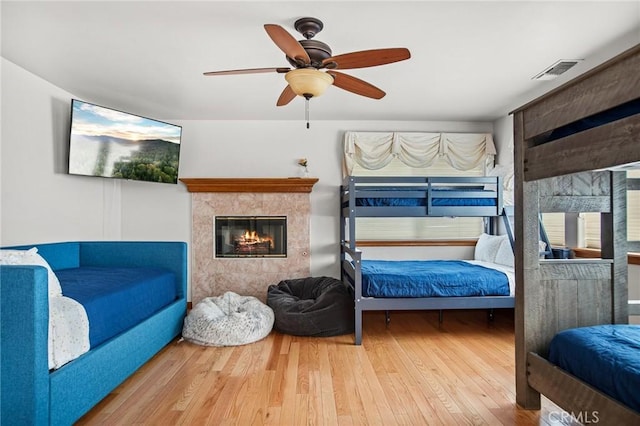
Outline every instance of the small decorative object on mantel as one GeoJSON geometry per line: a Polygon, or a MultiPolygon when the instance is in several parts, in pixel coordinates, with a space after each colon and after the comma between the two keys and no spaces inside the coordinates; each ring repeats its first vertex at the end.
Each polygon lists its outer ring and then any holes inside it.
{"type": "Polygon", "coordinates": [[[303,177],[307,177],[309,176],[308,165],[308,161],[306,158],[302,158],[298,160],[298,165],[302,167],[303,169],[303,177]]]}

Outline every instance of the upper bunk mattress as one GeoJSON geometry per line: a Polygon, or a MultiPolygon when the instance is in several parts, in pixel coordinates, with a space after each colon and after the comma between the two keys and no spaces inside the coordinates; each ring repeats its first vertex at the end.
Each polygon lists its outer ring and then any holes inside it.
{"type": "Polygon", "coordinates": [[[599,325],[565,330],[557,334],[550,343],[549,356],[549,361],[620,402],[640,413],[640,325],[599,325]]]}
{"type": "MultiPolygon", "coordinates": [[[[454,189],[432,189],[432,193],[436,193],[437,197],[432,198],[431,206],[497,206],[497,200],[495,196],[491,197],[456,197],[450,198],[446,196],[447,191],[480,192],[491,194],[496,194],[496,191],[465,188],[458,188],[454,189]]],[[[407,188],[397,188],[390,188],[380,189],[381,197],[370,197],[356,198],[356,206],[363,206],[426,206],[426,192],[424,197],[417,198],[401,197],[384,197],[383,191],[389,192],[394,190],[398,191],[407,190],[407,188]]]]}
{"type": "Polygon", "coordinates": [[[553,130],[548,137],[540,139],[537,144],[548,142],[603,125],[640,113],[640,99],[636,99],[585,118],[568,124],[553,130]]]}
{"type": "Polygon", "coordinates": [[[102,267],[82,267],[55,271],[64,295],[77,301],[85,307],[89,321],[89,333],[90,347],[94,348],[114,336],[141,322],[177,299],[176,286],[176,277],[173,272],[160,268],[124,268],[102,267]]]}
{"type": "Polygon", "coordinates": [[[461,260],[412,260],[406,261],[384,260],[361,260],[362,278],[362,294],[366,297],[376,297],[397,298],[471,296],[510,296],[509,280],[506,274],[500,271],[461,260]]]}

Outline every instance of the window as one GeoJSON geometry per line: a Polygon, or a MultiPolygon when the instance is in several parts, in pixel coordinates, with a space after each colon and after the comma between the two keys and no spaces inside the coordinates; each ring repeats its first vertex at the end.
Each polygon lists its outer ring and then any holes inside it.
{"type": "MultiPolygon", "coordinates": [[[[578,229],[582,230],[582,241],[579,241],[579,245],[588,248],[601,249],[600,229],[600,213],[591,213],[580,213],[579,218],[578,229]]],[[[631,190],[627,192],[627,239],[630,241],[640,241],[640,191],[636,190],[631,190]]],[[[565,213],[542,213],[543,223],[548,236],[552,245],[557,246],[565,246],[565,213]]],[[[640,178],[640,170],[629,170],[627,173],[627,178],[640,178]]]]}
{"type": "Polygon", "coordinates": [[[551,245],[561,247],[566,246],[565,233],[565,213],[542,213],[542,222],[548,238],[551,245]]]}
{"type": "MultiPolygon", "coordinates": [[[[640,241],[640,191],[636,190],[627,191],[627,241],[640,241]]],[[[586,248],[600,248],[600,213],[582,213],[584,220],[586,243],[586,248]]],[[[640,178],[640,170],[629,170],[627,173],[627,178],[640,178]]]]}

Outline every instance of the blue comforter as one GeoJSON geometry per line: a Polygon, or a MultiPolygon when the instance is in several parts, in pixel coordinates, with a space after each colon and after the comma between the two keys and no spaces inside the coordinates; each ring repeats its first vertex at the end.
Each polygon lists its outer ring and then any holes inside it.
{"type": "Polygon", "coordinates": [[[633,409],[640,412],[640,325],[599,325],[565,330],[557,334],[550,343],[549,356],[549,361],[613,398],[633,409]]]}
{"type": "Polygon", "coordinates": [[[402,261],[376,260],[363,260],[361,264],[362,272],[362,295],[368,297],[436,297],[459,296],[487,296],[491,295],[508,296],[510,292],[508,278],[505,274],[499,271],[463,261],[453,260],[424,260],[402,261]]]}
{"type": "Polygon", "coordinates": [[[56,271],[64,295],[77,301],[85,307],[89,321],[89,336],[91,349],[112,337],[132,327],[177,299],[175,280],[175,274],[168,270],[160,268],[81,267],[56,271]]]}

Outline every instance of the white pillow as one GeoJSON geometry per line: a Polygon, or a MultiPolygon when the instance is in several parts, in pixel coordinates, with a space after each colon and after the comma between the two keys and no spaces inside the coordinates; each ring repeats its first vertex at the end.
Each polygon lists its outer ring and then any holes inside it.
{"type": "Polygon", "coordinates": [[[495,263],[495,258],[501,243],[506,239],[508,241],[507,235],[496,236],[483,233],[478,239],[477,243],[475,247],[474,259],[476,260],[488,262],[495,263]]]}
{"type": "Polygon", "coordinates": [[[62,292],[59,280],[45,259],[40,256],[37,252],[37,248],[35,247],[28,250],[0,250],[0,265],[37,265],[45,267],[48,271],[48,293],[49,297],[54,297],[61,296],[62,292]]]}
{"type": "MultiPolygon", "coordinates": [[[[503,179],[503,190],[514,191],[514,173],[513,164],[508,165],[495,165],[491,170],[487,171],[486,176],[491,177],[501,176],[503,179]]],[[[485,190],[495,190],[495,185],[489,184],[485,185],[485,190]]]]}
{"type": "Polygon", "coordinates": [[[514,255],[512,247],[507,236],[501,243],[496,255],[494,263],[510,267],[514,267],[514,255]]]}

